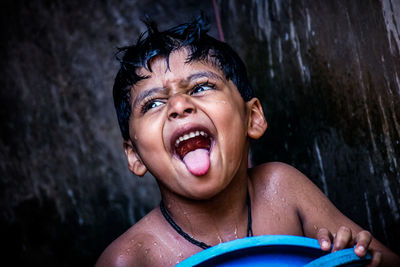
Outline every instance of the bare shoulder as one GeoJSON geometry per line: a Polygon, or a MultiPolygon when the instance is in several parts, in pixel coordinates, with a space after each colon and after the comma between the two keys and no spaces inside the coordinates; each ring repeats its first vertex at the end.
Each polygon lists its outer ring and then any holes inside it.
{"type": "Polygon", "coordinates": [[[308,178],[295,168],[287,164],[280,162],[269,162],[257,166],[253,168],[249,171],[249,175],[252,182],[257,187],[263,187],[267,189],[273,187],[278,187],[282,190],[298,190],[302,187],[312,185],[308,178]]]}
{"type": "Polygon", "coordinates": [[[130,228],[110,244],[101,255],[96,264],[96,267],[107,266],[116,266],[120,267],[131,266],[148,266],[156,264],[156,262],[151,262],[154,254],[160,255],[164,252],[164,247],[160,241],[160,235],[159,231],[162,231],[162,225],[156,210],[155,209],[130,228]]]}
{"type": "MultiPolygon", "coordinates": [[[[340,226],[347,226],[357,232],[362,229],[355,224],[341,213],[318,188],[308,178],[295,168],[283,163],[273,162],[258,166],[250,171],[249,175],[256,193],[263,196],[276,194],[280,197],[284,197],[292,209],[294,209],[299,216],[303,230],[303,232],[306,236],[315,238],[318,230],[321,226],[335,233],[340,226]],[[259,190],[265,190],[263,193],[259,190]]],[[[275,200],[271,196],[270,200],[275,200]]]]}
{"type": "Polygon", "coordinates": [[[253,224],[258,233],[268,234],[303,235],[302,224],[300,220],[299,213],[298,189],[302,186],[303,183],[307,183],[307,178],[299,171],[287,164],[278,162],[273,162],[260,165],[249,170],[250,191],[252,200],[252,208],[254,211],[254,217],[253,224]]]}
{"type": "Polygon", "coordinates": [[[326,197],[315,184],[310,181],[305,175],[295,168],[287,164],[279,162],[272,162],[263,164],[251,169],[249,173],[250,178],[256,191],[261,190],[265,190],[272,191],[278,195],[283,196],[293,204],[300,214],[304,213],[306,208],[307,212],[316,207],[314,206],[316,202],[320,207],[324,206],[325,209],[327,206],[332,210],[332,205],[326,197]]]}

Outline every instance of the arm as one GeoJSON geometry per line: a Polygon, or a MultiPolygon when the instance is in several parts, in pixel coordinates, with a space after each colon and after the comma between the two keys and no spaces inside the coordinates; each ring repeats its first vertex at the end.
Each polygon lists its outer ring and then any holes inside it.
{"type": "Polygon", "coordinates": [[[145,262],[142,261],[146,258],[142,254],[137,244],[128,245],[127,242],[124,242],[119,238],[109,245],[96,262],[95,267],[117,267],[140,266],[147,266],[145,262]]]}
{"type": "Polygon", "coordinates": [[[144,266],[157,266],[164,265],[156,260],[160,260],[159,255],[164,255],[166,251],[161,251],[161,246],[155,246],[154,243],[156,242],[160,243],[158,239],[153,235],[145,232],[141,232],[142,228],[138,227],[135,225],[111,243],[100,256],[96,263],[95,267],[121,267],[144,266]]]}
{"type": "Polygon", "coordinates": [[[303,231],[305,236],[318,239],[323,250],[329,250],[333,243],[333,251],[356,245],[355,253],[360,256],[364,255],[369,248],[373,256],[373,264],[377,263],[382,260],[382,266],[400,266],[400,258],[365,231],[359,226],[341,213],[315,185],[301,173],[292,167],[285,165],[285,179],[289,179],[288,193],[295,196],[295,204],[297,207],[298,213],[303,226],[303,231]]]}

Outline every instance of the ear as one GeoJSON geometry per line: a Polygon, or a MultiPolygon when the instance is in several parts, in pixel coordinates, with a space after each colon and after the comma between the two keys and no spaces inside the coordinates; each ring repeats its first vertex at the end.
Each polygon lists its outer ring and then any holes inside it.
{"type": "Polygon", "coordinates": [[[136,150],[131,140],[124,140],[123,144],[125,152],[128,162],[128,167],[131,172],[139,176],[143,176],[147,171],[147,167],[144,164],[136,150]]]}
{"type": "Polygon", "coordinates": [[[263,135],[267,128],[267,124],[263,111],[261,104],[258,98],[253,98],[247,102],[246,103],[248,110],[249,114],[248,121],[248,136],[254,139],[258,139],[259,138],[263,135]]]}

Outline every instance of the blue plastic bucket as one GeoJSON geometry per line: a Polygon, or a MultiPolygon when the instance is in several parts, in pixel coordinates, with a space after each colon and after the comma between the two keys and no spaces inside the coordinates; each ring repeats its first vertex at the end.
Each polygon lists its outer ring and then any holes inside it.
{"type": "Polygon", "coordinates": [[[275,266],[322,266],[326,267],[337,266],[363,266],[367,264],[371,258],[369,254],[362,258],[355,255],[353,247],[332,253],[326,252],[321,250],[317,240],[304,237],[280,235],[262,236],[250,237],[219,244],[219,245],[209,248],[190,257],[177,265],[178,267],[193,266],[275,266]]]}

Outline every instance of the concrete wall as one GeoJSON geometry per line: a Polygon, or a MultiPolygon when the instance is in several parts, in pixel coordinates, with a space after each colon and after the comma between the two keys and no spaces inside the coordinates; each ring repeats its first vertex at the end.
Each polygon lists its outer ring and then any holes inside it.
{"type": "Polygon", "coordinates": [[[372,1],[315,1],[311,0],[299,1],[282,0],[253,1],[219,1],[226,41],[238,49],[249,67],[250,76],[264,107],[269,127],[265,136],[253,148],[253,158],[256,163],[275,160],[287,162],[297,167],[313,180],[341,211],[365,228],[371,230],[376,237],[399,253],[400,247],[397,241],[400,236],[400,80],[400,2],[394,0],[372,1]]]}
{"type": "Polygon", "coordinates": [[[122,147],[122,142],[112,101],[112,84],[119,65],[114,56],[117,47],[134,43],[145,27],[141,20],[146,14],[157,19],[164,28],[188,21],[199,14],[199,9],[205,10],[213,18],[212,2],[198,3],[194,1],[93,1],[6,1],[1,3],[1,40],[0,117],[1,121],[0,160],[0,237],[7,242],[5,254],[18,261],[18,266],[37,264],[43,266],[91,266],[106,246],[159,202],[159,192],[152,177],[137,178],[128,171],[122,147]]]}
{"type": "MultiPolygon", "coordinates": [[[[105,246],[159,202],[159,196],[152,177],[137,178],[128,172],[112,102],[111,89],[118,64],[113,55],[117,47],[132,43],[144,28],[140,20],[146,13],[159,21],[162,29],[184,22],[198,14],[201,8],[211,19],[213,36],[217,35],[212,1],[116,1],[43,1],[8,1],[1,2],[0,99],[1,138],[0,144],[0,233],[6,245],[5,253],[15,264],[50,266],[92,265],[105,246]]],[[[253,161],[258,162],[277,160],[293,164],[311,178],[346,215],[373,232],[379,239],[400,253],[400,246],[394,242],[400,235],[399,201],[400,109],[399,49],[400,45],[400,6],[395,0],[371,1],[293,1],[220,1],[219,6],[225,38],[245,59],[253,83],[264,105],[269,126],[266,136],[253,147],[253,161]]]]}

